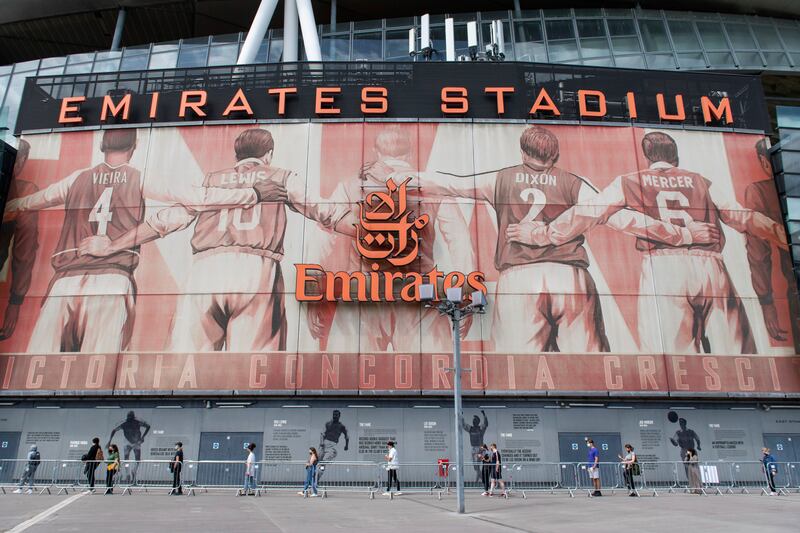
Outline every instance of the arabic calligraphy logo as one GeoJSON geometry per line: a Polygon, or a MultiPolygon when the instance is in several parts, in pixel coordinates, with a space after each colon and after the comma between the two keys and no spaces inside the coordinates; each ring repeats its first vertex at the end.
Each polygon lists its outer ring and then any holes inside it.
{"type": "MultiPolygon", "coordinates": [[[[407,204],[407,184],[412,178],[408,178],[398,186],[391,177],[386,182],[387,192],[372,192],[367,195],[365,200],[359,203],[359,224],[356,228],[357,232],[356,244],[359,252],[364,258],[374,261],[385,260],[395,267],[409,265],[419,254],[419,231],[429,223],[429,215],[422,215],[412,220],[407,204]]],[[[373,263],[371,268],[378,270],[378,263],[373,263]]]]}

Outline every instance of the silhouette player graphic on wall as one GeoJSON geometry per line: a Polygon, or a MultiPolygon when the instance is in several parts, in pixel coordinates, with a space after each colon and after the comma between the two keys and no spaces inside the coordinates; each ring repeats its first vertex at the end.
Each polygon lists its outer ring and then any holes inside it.
{"type": "Polygon", "coordinates": [[[481,450],[481,446],[484,442],[484,436],[489,424],[485,411],[481,410],[483,417],[483,423],[478,415],[473,416],[472,422],[471,426],[466,423],[462,417],[461,423],[464,430],[470,434],[471,456],[471,460],[475,463],[473,466],[476,473],[476,482],[481,482],[481,467],[480,462],[481,450]]]}
{"type": "Polygon", "coordinates": [[[134,455],[135,460],[131,466],[126,465],[126,480],[135,483],[139,464],[141,457],[141,445],[152,427],[146,422],[136,418],[134,410],[127,413],[126,419],[113,429],[109,437],[107,446],[109,446],[115,434],[121,430],[127,442],[124,447],[124,459],[127,463],[132,450],[134,455]]]}

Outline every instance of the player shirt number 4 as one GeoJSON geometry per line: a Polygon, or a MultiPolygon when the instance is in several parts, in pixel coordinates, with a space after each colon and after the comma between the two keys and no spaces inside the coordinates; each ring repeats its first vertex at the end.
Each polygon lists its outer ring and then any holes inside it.
{"type": "Polygon", "coordinates": [[[142,193],[141,172],[126,164],[116,167],[102,163],[94,167],[80,172],[69,187],[64,204],[65,216],[60,238],[52,258],[52,265],[57,272],[103,268],[117,268],[132,274],[138,263],[138,246],[106,257],[78,256],[78,246],[83,239],[93,236],[107,236],[113,240],[139,225],[143,221],[145,206],[142,193]]]}

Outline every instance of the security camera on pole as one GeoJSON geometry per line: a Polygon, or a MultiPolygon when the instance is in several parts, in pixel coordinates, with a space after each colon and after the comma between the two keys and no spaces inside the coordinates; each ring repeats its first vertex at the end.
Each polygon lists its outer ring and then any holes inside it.
{"type": "Polygon", "coordinates": [[[461,287],[447,288],[446,293],[446,299],[438,303],[434,303],[436,289],[430,284],[425,284],[420,287],[420,298],[426,307],[437,309],[440,314],[448,316],[451,320],[453,341],[453,366],[452,371],[454,375],[454,420],[456,464],[457,512],[463,514],[465,510],[464,497],[464,473],[463,438],[461,429],[462,407],[461,372],[466,369],[461,368],[461,333],[460,329],[462,320],[473,314],[484,314],[486,303],[485,295],[479,291],[472,292],[469,300],[463,300],[461,287]]]}

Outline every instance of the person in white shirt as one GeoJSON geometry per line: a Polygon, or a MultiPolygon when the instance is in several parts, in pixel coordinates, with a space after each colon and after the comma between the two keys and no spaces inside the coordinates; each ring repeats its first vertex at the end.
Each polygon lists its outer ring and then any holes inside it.
{"type": "Polygon", "coordinates": [[[397,452],[394,441],[387,441],[388,452],[384,457],[387,462],[387,466],[388,478],[386,491],[384,495],[391,495],[392,482],[394,481],[396,485],[396,495],[401,495],[400,489],[400,485],[397,473],[399,466],[399,461],[397,452]]]}
{"type": "Polygon", "coordinates": [[[255,443],[251,443],[247,446],[248,454],[246,464],[244,483],[243,491],[243,495],[255,495],[256,485],[255,477],[256,473],[255,469],[256,463],[256,457],[253,450],[257,447],[255,443]]]}

